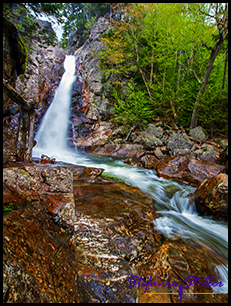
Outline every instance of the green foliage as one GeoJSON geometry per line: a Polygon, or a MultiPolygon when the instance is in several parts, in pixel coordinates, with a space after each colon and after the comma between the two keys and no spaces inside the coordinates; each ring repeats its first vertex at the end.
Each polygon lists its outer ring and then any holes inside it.
{"type": "Polygon", "coordinates": [[[114,87],[113,86],[112,91],[114,102],[114,108],[116,112],[115,115],[117,119],[118,123],[128,125],[141,124],[146,124],[151,121],[154,111],[150,104],[149,99],[147,95],[144,91],[139,90],[134,82],[135,81],[130,80],[126,86],[121,89],[114,87]]]}
{"type": "Polygon", "coordinates": [[[85,35],[88,35],[90,29],[97,21],[99,17],[103,16],[110,11],[110,3],[62,3],[62,8],[61,10],[63,18],[63,27],[64,31],[62,37],[62,46],[66,48],[66,42],[70,36],[72,31],[78,32],[80,31],[85,32],[85,35]]]}
{"type": "MultiPolygon", "coordinates": [[[[208,46],[213,46],[219,34],[211,16],[215,11],[217,4],[196,3],[195,4],[177,3],[129,3],[115,5],[112,15],[116,17],[112,28],[102,37],[103,47],[99,54],[101,71],[103,72],[103,81],[106,95],[116,109],[115,117],[121,122],[125,122],[131,125],[136,121],[146,122],[158,116],[173,119],[177,118],[179,124],[186,128],[189,126],[196,99],[202,83],[211,52],[203,45],[202,40],[208,46]],[[133,80],[130,84],[129,80],[133,80]]],[[[220,129],[225,134],[227,130],[227,81],[224,75],[224,69],[225,55],[228,47],[225,41],[216,58],[209,82],[202,99],[198,122],[203,127],[211,131],[220,129]],[[225,89],[221,87],[225,80],[225,89]]],[[[222,4],[218,4],[221,13],[222,4]]]]}
{"type": "MultiPolygon", "coordinates": [[[[28,54],[34,46],[32,44],[32,40],[36,39],[36,35],[38,32],[39,25],[34,15],[38,17],[42,14],[49,16],[55,16],[60,22],[61,18],[60,14],[61,4],[43,3],[3,3],[3,14],[4,18],[14,24],[17,29],[20,36],[22,40],[22,43],[26,49],[28,54]]],[[[55,45],[57,43],[57,39],[55,35],[51,35],[48,29],[42,29],[39,33],[43,38],[47,44],[55,45]]]]}
{"type": "Polygon", "coordinates": [[[3,212],[9,212],[13,210],[14,210],[14,206],[11,204],[7,204],[9,205],[4,205],[3,208],[3,212]]]}

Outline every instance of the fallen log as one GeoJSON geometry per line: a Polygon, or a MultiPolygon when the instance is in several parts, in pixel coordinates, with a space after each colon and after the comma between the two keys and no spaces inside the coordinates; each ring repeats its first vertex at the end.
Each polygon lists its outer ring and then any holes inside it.
{"type": "Polygon", "coordinates": [[[6,80],[3,80],[3,90],[5,94],[15,102],[21,106],[25,111],[28,111],[32,109],[33,107],[33,105],[28,105],[25,99],[19,94],[18,93],[10,84],[8,84],[6,80]]]}

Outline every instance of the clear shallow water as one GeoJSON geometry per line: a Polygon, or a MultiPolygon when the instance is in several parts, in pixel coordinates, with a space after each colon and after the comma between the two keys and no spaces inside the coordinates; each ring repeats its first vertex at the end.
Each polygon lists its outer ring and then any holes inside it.
{"type": "Polygon", "coordinates": [[[148,194],[153,198],[155,210],[160,213],[160,217],[154,221],[156,230],[159,230],[162,234],[170,239],[175,239],[180,237],[187,243],[199,244],[207,247],[214,254],[214,258],[219,258],[221,264],[217,265],[214,274],[217,274],[224,285],[223,287],[213,287],[214,291],[221,293],[228,293],[228,229],[226,225],[198,215],[194,203],[190,203],[189,196],[194,193],[195,188],[185,184],[167,180],[157,176],[155,171],[127,165],[123,163],[123,159],[89,154],[79,153],[67,145],[66,139],[70,113],[71,90],[75,77],[75,56],[67,56],[64,64],[65,72],[56,91],[54,99],[46,113],[36,136],[37,145],[33,149],[33,157],[40,158],[42,154],[55,157],[56,161],[60,161],[73,164],[91,167],[96,167],[105,169],[104,173],[107,173],[121,179],[128,184],[137,187],[144,192],[148,194]]]}

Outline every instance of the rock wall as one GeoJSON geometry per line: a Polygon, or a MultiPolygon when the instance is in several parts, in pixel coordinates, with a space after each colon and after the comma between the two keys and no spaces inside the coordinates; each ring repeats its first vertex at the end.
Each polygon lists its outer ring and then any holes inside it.
{"type": "MultiPolygon", "coordinates": [[[[25,70],[27,59],[27,54],[26,49],[21,39],[15,26],[10,22],[4,18],[3,21],[3,79],[7,81],[8,84],[15,88],[16,78],[21,74],[25,72],[25,70]]],[[[7,110],[7,114],[3,118],[3,162],[10,160],[15,160],[16,146],[17,141],[18,113],[14,115],[15,111],[19,110],[18,104],[13,101],[3,92],[3,112],[7,110]]]]}
{"type": "MultiPolygon", "coordinates": [[[[61,78],[64,71],[63,64],[65,57],[65,53],[62,49],[60,43],[56,44],[55,46],[49,45],[45,39],[40,35],[38,34],[32,43],[33,47],[32,51],[29,55],[28,63],[26,72],[21,77],[17,79],[16,84],[16,88],[18,92],[22,94],[29,103],[33,103],[35,100],[37,104],[36,107],[38,115],[35,121],[35,134],[39,127],[41,120],[52,101],[54,96],[55,90],[59,84],[61,78]]],[[[50,32],[50,35],[54,35],[54,32],[52,28],[50,23],[45,21],[39,21],[39,23],[41,30],[45,29],[50,32]]]]}
{"type": "Polygon", "coordinates": [[[74,142],[79,148],[80,146],[89,147],[96,144],[103,144],[112,133],[110,126],[110,124],[105,122],[110,118],[110,114],[108,102],[103,93],[102,74],[100,70],[98,54],[102,47],[102,43],[100,40],[103,34],[109,30],[110,26],[108,19],[102,16],[95,25],[91,29],[88,38],[84,40],[83,34],[79,30],[75,33],[73,32],[67,46],[66,53],[76,55],[77,67],[77,80],[74,84],[73,89],[71,117],[72,126],[74,130],[73,134],[70,133],[70,142],[71,146],[74,142]]]}

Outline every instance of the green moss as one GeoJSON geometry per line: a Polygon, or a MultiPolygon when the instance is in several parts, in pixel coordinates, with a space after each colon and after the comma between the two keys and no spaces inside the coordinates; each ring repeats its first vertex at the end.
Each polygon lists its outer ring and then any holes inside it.
{"type": "Polygon", "coordinates": [[[12,58],[13,59],[15,60],[16,64],[16,69],[18,77],[21,74],[25,73],[27,66],[28,58],[28,54],[27,49],[24,42],[23,41],[20,36],[17,29],[14,24],[5,18],[3,18],[3,29],[4,33],[8,38],[8,39],[10,46],[10,50],[12,58]]]}
{"type": "Polygon", "coordinates": [[[18,75],[23,74],[26,72],[28,59],[28,53],[25,44],[22,40],[18,34],[17,44],[18,42],[18,59],[17,63],[18,63],[17,71],[18,75]]]}
{"type": "Polygon", "coordinates": [[[3,206],[3,212],[9,212],[15,209],[15,207],[10,203],[7,205],[3,206]]]}
{"type": "Polygon", "coordinates": [[[23,175],[24,177],[28,178],[29,177],[29,173],[23,169],[19,169],[19,173],[23,175]]]}

